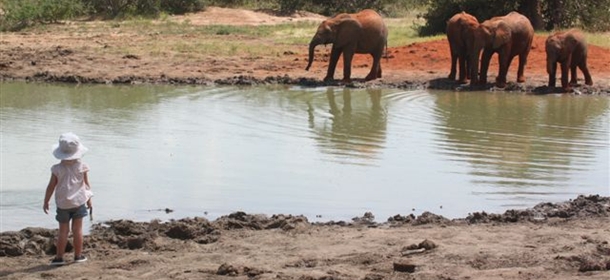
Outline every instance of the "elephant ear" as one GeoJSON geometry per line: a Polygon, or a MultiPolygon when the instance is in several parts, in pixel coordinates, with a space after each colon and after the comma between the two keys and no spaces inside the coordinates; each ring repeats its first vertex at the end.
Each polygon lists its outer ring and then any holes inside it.
{"type": "Polygon", "coordinates": [[[335,44],[334,42],[335,47],[342,47],[351,43],[355,43],[358,39],[362,25],[357,20],[350,16],[346,14],[338,18],[336,24],[332,28],[336,35],[335,44]]]}
{"type": "Polygon", "coordinates": [[[507,24],[503,22],[499,22],[496,27],[495,29],[494,36],[492,43],[493,44],[493,48],[496,49],[510,42],[511,38],[511,33],[509,28],[507,24]]]}

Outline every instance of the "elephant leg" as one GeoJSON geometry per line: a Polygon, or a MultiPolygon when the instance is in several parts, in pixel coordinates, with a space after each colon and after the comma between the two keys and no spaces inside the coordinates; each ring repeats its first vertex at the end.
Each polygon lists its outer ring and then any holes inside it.
{"type": "Polygon", "coordinates": [[[555,87],[556,85],[556,78],[557,62],[553,62],[549,67],[547,70],[549,75],[549,78],[548,87],[555,87]]]}
{"type": "Polygon", "coordinates": [[[466,80],[470,80],[471,78],[471,72],[470,57],[467,55],[464,56],[465,61],[466,75],[466,80]]]}
{"type": "Polygon", "coordinates": [[[342,82],[345,83],[351,83],[351,66],[354,53],[355,52],[351,49],[347,49],[349,50],[344,50],[343,55],[343,62],[344,60],[343,67],[343,78],[342,82]]]}
{"type": "Polygon", "coordinates": [[[529,51],[526,52],[519,55],[519,62],[517,76],[517,82],[519,83],[523,83],[527,80],[526,79],[524,75],[524,71],[527,61],[527,59],[529,51]]]}
{"type": "Polygon", "coordinates": [[[589,71],[585,59],[585,61],[581,62],[581,63],[579,66],[580,70],[582,71],[585,78],[585,84],[588,85],[593,85],[593,82],[589,71]]]}
{"type": "Polygon", "coordinates": [[[381,55],[377,53],[372,53],[373,60],[373,64],[369,74],[366,76],[365,80],[368,81],[373,80],[377,78],[381,78],[381,69],[380,65],[381,55]]]}
{"type": "Polygon", "coordinates": [[[465,55],[463,53],[459,55],[459,74],[458,83],[461,84],[466,84],[467,82],[467,78],[468,68],[466,62],[467,64],[467,59],[465,55]]]}
{"type": "Polygon", "coordinates": [[[496,86],[500,88],[504,88],[506,85],[506,79],[509,66],[513,58],[506,54],[500,53],[499,56],[499,72],[497,77],[496,78],[496,86]]]}
{"type": "Polygon", "coordinates": [[[457,65],[458,55],[454,53],[453,49],[451,49],[451,66],[450,73],[448,77],[448,79],[453,80],[455,81],[457,69],[456,71],[457,65]]]}
{"type": "Polygon", "coordinates": [[[570,66],[570,80],[569,84],[573,86],[578,84],[577,79],[577,64],[576,66],[575,64],[570,66]]]}
{"type": "Polygon", "coordinates": [[[568,63],[564,62],[562,62],[560,63],[561,69],[561,84],[563,89],[569,89],[568,78],[569,73],[568,72],[569,68],[568,63]]]}
{"type": "Polygon", "coordinates": [[[332,48],[330,58],[327,74],[325,78],[324,79],[325,82],[333,81],[334,79],[334,74],[338,60],[341,54],[342,50],[338,48],[332,48]]]}
{"type": "Polygon", "coordinates": [[[494,53],[492,51],[484,50],[481,59],[481,67],[479,75],[479,83],[482,84],[486,84],[487,82],[487,74],[490,62],[491,57],[494,53]]]}

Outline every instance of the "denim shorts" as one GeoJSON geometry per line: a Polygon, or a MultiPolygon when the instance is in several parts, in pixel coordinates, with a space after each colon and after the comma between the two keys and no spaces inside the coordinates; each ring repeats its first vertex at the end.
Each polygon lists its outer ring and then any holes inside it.
{"type": "Polygon", "coordinates": [[[75,208],[67,209],[63,209],[57,208],[57,212],[56,219],[59,223],[66,223],[73,219],[86,217],[88,214],[88,212],[85,204],[75,208]]]}

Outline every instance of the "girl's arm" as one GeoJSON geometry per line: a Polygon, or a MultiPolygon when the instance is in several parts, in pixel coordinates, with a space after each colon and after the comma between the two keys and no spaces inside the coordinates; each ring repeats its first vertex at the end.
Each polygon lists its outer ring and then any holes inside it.
{"type": "Polygon", "coordinates": [[[44,210],[45,214],[48,214],[49,208],[49,201],[54,191],[58,181],[57,177],[53,174],[51,174],[51,177],[48,184],[45,195],[43,207],[43,212],[44,210]]]}
{"type": "Polygon", "coordinates": [[[84,182],[88,188],[88,189],[92,189],[91,188],[88,178],[88,172],[84,172],[84,182]]]}

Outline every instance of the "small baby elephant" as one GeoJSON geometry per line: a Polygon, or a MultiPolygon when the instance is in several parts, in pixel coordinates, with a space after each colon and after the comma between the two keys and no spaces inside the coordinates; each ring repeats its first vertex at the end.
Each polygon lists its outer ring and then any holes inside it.
{"type": "Polygon", "coordinates": [[[561,85],[564,90],[569,90],[570,86],[577,84],[577,75],[576,68],[578,67],[583,73],[585,77],[585,84],[592,86],[593,82],[587,66],[587,44],[584,35],[578,30],[572,29],[567,31],[557,32],[551,35],[546,39],[547,71],[549,75],[548,87],[555,87],[556,81],[556,71],[558,61],[561,67],[561,85]],[[571,78],[568,85],[568,68],[571,72],[571,78]]]}

